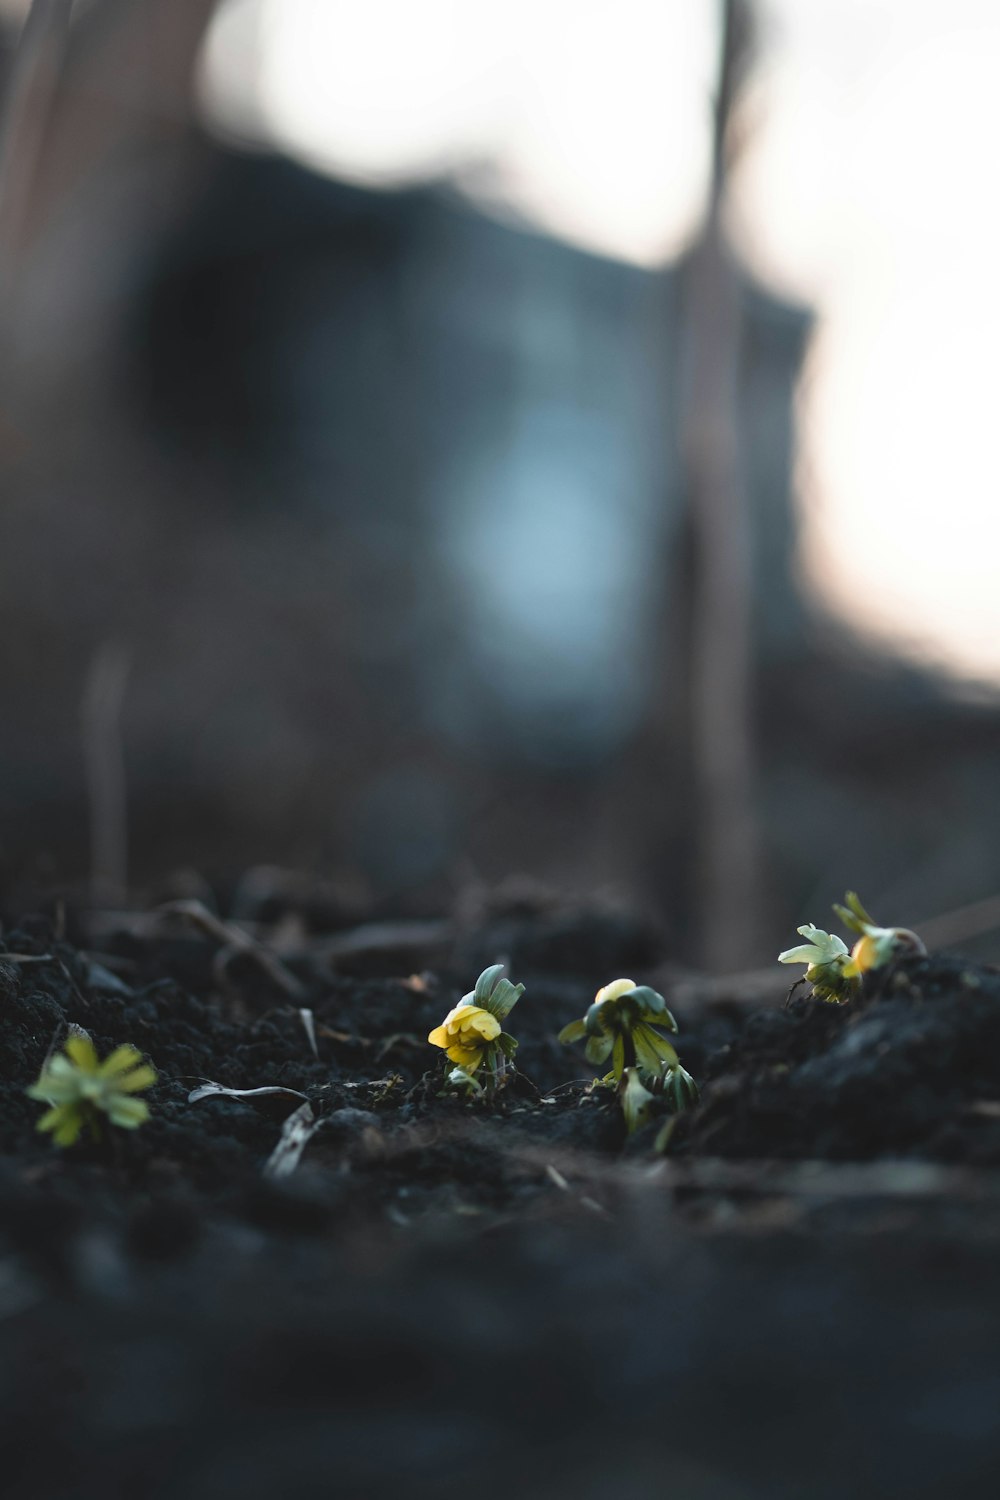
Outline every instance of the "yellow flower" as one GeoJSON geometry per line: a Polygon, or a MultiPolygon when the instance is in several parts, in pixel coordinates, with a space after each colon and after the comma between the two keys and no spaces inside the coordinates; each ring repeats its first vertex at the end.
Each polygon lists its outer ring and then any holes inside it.
{"type": "Polygon", "coordinates": [[[848,975],[859,975],[882,966],[891,955],[898,941],[896,930],[873,928],[858,939],[851,950],[850,961],[845,967],[844,972],[848,975]]]}
{"type": "Polygon", "coordinates": [[[51,1133],[57,1146],[72,1145],[86,1126],[96,1139],[100,1134],[100,1116],[104,1115],[112,1124],[125,1129],[136,1129],[150,1117],[147,1103],[130,1096],[148,1089],[158,1080],[153,1068],[143,1062],[141,1053],[128,1043],[118,1046],[101,1062],[89,1036],[78,1031],[68,1037],[62,1053],[54,1055],[45,1065],[37,1082],[26,1090],[29,1097],[51,1106],[37,1123],[37,1130],[51,1133]]]}
{"type": "Polygon", "coordinates": [[[844,967],[844,975],[859,977],[863,974],[880,968],[902,952],[920,955],[926,954],[926,948],[917,934],[908,929],[897,927],[888,928],[878,926],[862,906],[856,893],[848,892],[845,898],[846,906],[835,905],[834,909],[848,928],[859,935],[851,951],[850,960],[844,967]]]}
{"type": "Polygon", "coordinates": [[[486,1046],[501,1034],[501,1022],[485,1008],[460,1002],[446,1017],[443,1023],[429,1034],[427,1042],[445,1050],[448,1058],[471,1073],[480,1066],[486,1046]]]}

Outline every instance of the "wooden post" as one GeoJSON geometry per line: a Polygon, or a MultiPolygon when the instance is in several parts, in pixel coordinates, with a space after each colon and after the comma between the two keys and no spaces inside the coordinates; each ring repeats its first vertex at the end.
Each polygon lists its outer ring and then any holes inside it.
{"type": "Polygon", "coordinates": [[[749,52],[749,7],[745,0],[726,0],[719,84],[715,107],[712,181],[705,229],[692,257],[686,303],[684,348],[686,380],[681,432],[693,557],[689,726],[696,799],[697,896],[701,960],[707,968],[723,972],[745,965],[753,954],[760,872],[754,784],[751,687],[754,665],[752,547],[739,427],[739,364],[741,340],[741,299],[737,268],[726,244],[721,221],[732,105],[749,52]]]}

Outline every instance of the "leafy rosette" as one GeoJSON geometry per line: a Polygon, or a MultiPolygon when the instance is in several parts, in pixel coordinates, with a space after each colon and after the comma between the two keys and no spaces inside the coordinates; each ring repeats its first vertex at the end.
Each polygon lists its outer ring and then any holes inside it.
{"type": "Polygon", "coordinates": [[[78,1028],[66,1041],[63,1051],[52,1056],[45,1064],[37,1082],[26,1090],[28,1096],[51,1106],[37,1123],[37,1130],[51,1133],[55,1144],[61,1147],[73,1145],[85,1128],[95,1139],[101,1136],[103,1119],[118,1128],[135,1130],[149,1119],[149,1105],[133,1096],[153,1086],[158,1076],[134,1046],[122,1044],[101,1061],[90,1037],[78,1028]]]}

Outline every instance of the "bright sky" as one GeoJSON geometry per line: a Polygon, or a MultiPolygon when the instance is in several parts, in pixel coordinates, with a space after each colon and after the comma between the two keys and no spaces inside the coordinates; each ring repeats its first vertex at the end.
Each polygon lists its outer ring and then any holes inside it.
{"type": "MultiPolygon", "coordinates": [[[[857,626],[964,673],[1000,681],[1000,442],[995,436],[995,343],[1000,337],[1000,213],[996,208],[995,143],[1000,137],[1000,3],[996,0],[760,0],[765,48],[754,98],[754,134],[734,185],[731,224],[747,258],[766,283],[816,307],[820,319],[800,397],[800,468],[804,501],[802,566],[812,588],[857,626]]],[[[675,255],[693,231],[704,189],[718,11],[709,0],[369,0],[231,0],[216,23],[206,54],[202,91],[219,129],[275,144],[313,166],[354,180],[389,185],[450,170],[474,196],[516,211],[574,243],[650,265],[675,255]]]]}

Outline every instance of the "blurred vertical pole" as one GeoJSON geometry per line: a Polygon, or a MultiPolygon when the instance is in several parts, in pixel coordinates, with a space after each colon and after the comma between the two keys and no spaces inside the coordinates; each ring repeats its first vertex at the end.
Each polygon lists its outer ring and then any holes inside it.
{"type": "Polygon", "coordinates": [[[61,71],[68,37],[72,0],[33,0],[9,72],[0,120],[0,295],[5,301],[12,291],[18,259],[24,243],[32,188],[61,71]]]}
{"type": "Polygon", "coordinates": [[[685,388],[680,433],[694,566],[690,595],[690,739],[696,799],[697,898],[701,957],[708,967],[721,971],[745,964],[753,951],[760,872],[754,791],[751,685],[754,662],[751,534],[739,429],[741,306],[738,272],[723,235],[722,210],[729,158],[732,108],[750,53],[751,12],[748,0],[724,0],[719,82],[714,111],[712,178],[706,223],[690,265],[684,320],[685,388]]]}
{"type": "Polygon", "coordinates": [[[130,666],[130,652],[120,642],[106,642],[94,656],[87,675],[81,709],[82,733],[90,823],[90,893],[94,906],[119,906],[127,893],[127,791],[121,721],[123,703],[130,666]]]}

